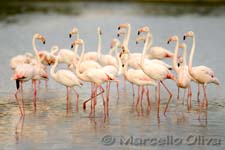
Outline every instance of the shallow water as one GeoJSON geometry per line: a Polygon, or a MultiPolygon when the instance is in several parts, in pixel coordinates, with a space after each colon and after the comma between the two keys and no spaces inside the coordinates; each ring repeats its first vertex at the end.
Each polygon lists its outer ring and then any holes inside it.
{"type": "MultiPolygon", "coordinates": [[[[225,132],[224,128],[225,96],[224,92],[225,88],[223,82],[225,73],[223,67],[225,54],[224,49],[225,32],[224,31],[225,23],[223,6],[213,7],[203,7],[178,5],[178,6],[150,4],[104,3],[76,3],[56,4],[48,3],[47,5],[39,4],[33,7],[37,9],[12,16],[8,16],[0,21],[0,58],[0,70],[1,74],[0,81],[0,145],[1,149],[38,149],[98,149],[150,149],[165,149],[178,149],[182,148],[187,149],[224,149],[225,132]],[[146,106],[146,100],[144,99],[142,108],[135,109],[133,104],[136,100],[136,95],[133,99],[131,85],[127,83],[127,87],[125,91],[121,83],[120,87],[120,97],[116,98],[116,89],[114,83],[110,95],[110,99],[109,118],[105,120],[103,116],[103,109],[100,97],[98,104],[95,118],[89,118],[89,106],[86,112],[82,110],[82,101],[89,97],[89,85],[85,84],[82,88],[76,88],[80,95],[79,104],[77,108],[73,92],[71,91],[70,99],[71,103],[69,111],[66,110],[66,91],[64,87],[50,79],[48,88],[46,89],[43,82],[38,90],[37,101],[37,113],[33,111],[31,83],[26,83],[24,93],[26,116],[21,118],[14,98],[15,84],[10,78],[12,72],[9,67],[8,64],[11,57],[28,51],[32,52],[31,38],[33,34],[37,32],[43,34],[46,38],[46,45],[37,42],[38,49],[49,49],[53,45],[57,45],[63,48],[69,48],[72,40],[68,38],[68,33],[74,25],[79,28],[81,36],[85,41],[87,50],[92,51],[96,50],[97,44],[96,27],[100,26],[103,33],[103,49],[102,53],[107,53],[111,39],[116,37],[117,28],[118,24],[129,22],[132,26],[132,33],[130,43],[130,51],[142,51],[143,44],[135,44],[136,33],[138,28],[145,25],[149,25],[154,37],[154,45],[160,45],[169,49],[174,49],[174,44],[167,45],[166,40],[171,36],[176,34],[181,38],[183,33],[189,30],[193,30],[196,35],[196,52],[193,65],[199,65],[203,64],[212,68],[221,82],[221,86],[209,85],[207,88],[209,103],[208,111],[205,108],[199,116],[198,109],[198,104],[196,100],[196,85],[193,84],[193,105],[192,110],[187,111],[187,106],[182,104],[176,105],[176,85],[171,81],[165,81],[174,94],[173,100],[171,103],[166,117],[162,112],[167,100],[167,96],[166,92],[162,90],[162,100],[160,114],[160,118],[157,118],[157,114],[154,97],[154,88],[150,88],[151,92],[151,102],[152,110],[148,112],[146,106]],[[172,140],[165,144],[160,144],[159,139],[164,139],[171,136],[179,142],[172,140]],[[158,142],[154,143],[147,142],[140,144],[140,139],[143,140],[157,138],[158,142]],[[195,139],[191,136],[202,138],[197,140],[198,143],[190,143],[195,139]],[[213,139],[215,143],[206,143],[207,138],[213,139]],[[46,7],[47,13],[38,7],[46,7]],[[66,10],[69,12],[59,11],[55,11],[56,7],[60,10],[66,10]],[[132,137],[137,139],[132,142],[132,137]],[[182,139],[182,144],[178,141],[182,139]]],[[[187,40],[188,47],[190,50],[191,40],[187,40]]],[[[171,60],[165,60],[171,64],[171,60]]]]}

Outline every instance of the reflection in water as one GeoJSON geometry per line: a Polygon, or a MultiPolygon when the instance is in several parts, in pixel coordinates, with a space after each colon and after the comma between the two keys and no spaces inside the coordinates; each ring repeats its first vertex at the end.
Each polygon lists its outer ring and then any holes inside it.
{"type": "Polygon", "coordinates": [[[17,123],[16,122],[15,133],[16,144],[18,144],[21,139],[22,139],[23,131],[24,121],[25,117],[24,116],[20,116],[20,117],[17,123]]]}

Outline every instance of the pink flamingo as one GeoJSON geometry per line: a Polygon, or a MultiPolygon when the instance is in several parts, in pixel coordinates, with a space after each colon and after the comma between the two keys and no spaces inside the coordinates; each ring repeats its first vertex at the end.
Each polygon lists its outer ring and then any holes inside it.
{"type": "MultiPolygon", "coordinates": [[[[188,70],[190,75],[195,79],[198,84],[201,84],[203,89],[204,95],[204,100],[206,100],[206,106],[208,106],[208,101],[206,91],[206,85],[210,83],[212,83],[218,85],[220,84],[219,80],[216,78],[214,73],[212,69],[208,67],[204,66],[199,66],[192,68],[192,63],[195,50],[195,35],[193,31],[190,31],[185,33],[183,38],[185,41],[186,37],[192,37],[192,45],[191,52],[189,60],[188,70]]],[[[199,99],[199,91],[198,93],[198,101],[199,99]]]]}
{"type": "MultiPolygon", "coordinates": [[[[168,103],[172,98],[172,94],[165,84],[164,84],[163,80],[168,79],[176,80],[172,73],[170,72],[168,68],[161,64],[148,59],[143,59],[145,58],[146,50],[148,43],[150,39],[150,37],[148,34],[147,36],[144,48],[143,49],[141,61],[140,63],[141,63],[140,65],[144,73],[147,75],[151,78],[158,81],[158,118],[159,116],[160,97],[160,84],[162,84],[170,96],[169,95],[168,103]]],[[[164,111],[164,116],[167,110],[168,106],[167,105],[164,111]]]]}
{"type": "MultiPolygon", "coordinates": [[[[36,80],[45,79],[45,80],[48,79],[48,76],[44,69],[41,67],[40,60],[35,44],[35,39],[38,39],[42,41],[44,45],[45,41],[45,39],[42,35],[38,34],[34,34],[32,41],[33,50],[34,50],[36,56],[37,62],[36,64],[22,64],[17,66],[12,77],[13,80],[16,80],[17,84],[17,90],[15,94],[16,99],[18,103],[18,100],[17,95],[20,89],[21,89],[22,92],[22,86],[23,82],[27,81],[31,79],[32,79],[32,81],[34,92],[34,108],[36,112],[36,80]],[[19,84],[20,83],[22,84],[19,84]]],[[[24,110],[23,110],[20,108],[21,115],[24,115],[24,110]]]]}
{"type": "Polygon", "coordinates": [[[26,53],[23,55],[18,55],[10,59],[10,64],[9,64],[11,69],[14,70],[15,70],[18,65],[25,64],[31,64],[31,60],[33,59],[33,55],[30,53],[26,53]]]}
{"type": "MultiPolygon", "coordinates": [[[[178,94],[177,98],[179,101],[179,89],[181,88],[186,90],[188,87],[188,96],[187,100],[190,96],[190,102],[191,100],[191,88],[190,84],[191,80],[191,76],[189,75],[188,68],[186,64],[186,59],[187,51],[186,44],[182,43],[183,44],[179,44],[179,40],[178,36],[173,36],[168,39],[168,45],[171,42],[176,42],[176,44],[173,59],[173,68],[176,72],[177,76],[176,84],[178,88],[178,94]],[[179,47],[184,49],[183,56],[183,62],[178,68],[177,64],[177,60],[178,52],[179,47]]],[[[166,104],[169,105],[169,103],[166,104]]]]}
{"type": "MultiPolygon", "coordinates": [[[[80,73],[79,69],[81,61],[83,61],[85,48],[84,41],[82,39],[78,39],[71,44],[74,45],[82,45],[82,52],[76,68],[76,73],[78,77],[79,78],[84,81],[93,83],[94,87],[93,90],[93,97],[84,102],[84,106],[90,99],[91,101],[91,108],[90,117],[94,111],[94,115],[95,114],[96,96],[100,94],[104,92],[104,88],[100,85],[110,80],[113,80],[109,75],[102,70],[101,69],[91,68],[86,70],[85,72],[81,73],[80,73]],[[97,88],[100,88],[101,90],[102,91],[98,94],[97,93],[97,88]],[[92,99],[93,99],[94,97],[94,103],[92,99]]],[[[106,117],[106,112],[108,112],[107,108],[106,107],[104,98],[103,97],[104,110],[104,114],[106,117]]]]}
{"type": "MultiPolygon", "coordinates": [[[[77,77],[72,71],[63,69],[59,70],[56,72],[55,73],[55,69],[58,64],[58,58],[56,58],[55,64],[53,66],[50,71],[50,73],[53,79],[57,82],[65,86],[66,86],[67,92],[67,105],[68,106],[69,92],[69,89],[73,89],[74,93],[75,91],[77,102],[77,109],[78,107],[78,103],[79,95],[76,91],[74,87],[74,86],[78,86],[81,87],[82,83],[80,81],[77,77]]],[[[67,107],[67,112],[68,111],[68,107],[67,107]]]]}
{"type": "MultiPolygon", "coordinates": [[[[123,70],[126,80],[128,80],[132,85],[134,84],[138,86],[138,94],[136,106],[137,107],[140,100],[141,99],[141,102],[142,100],[142,99],[144,91],[144,86],[146,86],[147,90],[147,94],[146,92],[148,105],[148,110],[150,110],[150,104],[149,89],[147,87],[148,85],[153,86],[157,85],[156,84],[155,81],[148,76],[140,69],[131,69],[127,70],[128,64],[128,62],[125,62],[125,64],[122,64],[120,58],[119,60],[119,75],[123,70]],[[141,97],[140,99],[140,87],[142,87],[142,93],[141,97]]],[[[141,104],[142,106],[142,103],[141,104]]]]}
{"type": "MultiPolygon", "coordinates": [[[[151,44],[149,44],[147,48],[148,52],[147,50],[146,56],[150,59],[158,59],[171,58],[173,57],[173,53],[169,51],[162,47],[158,47],[158,46],[151,47],[151,44]]],[[[146,27],[143,27],[139,29],[138,30],[138,35],[139,35],[143,32],[149,34],[151,37],[151,41],[153,41],[153,36],[151,35],[149,27],[145,26],[146,27]]]]}

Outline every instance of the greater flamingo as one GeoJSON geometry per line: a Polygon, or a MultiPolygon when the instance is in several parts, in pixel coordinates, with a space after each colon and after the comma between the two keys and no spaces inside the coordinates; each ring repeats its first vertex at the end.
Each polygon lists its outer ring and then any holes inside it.
{"type": "MultiPolygon", "coordinates": [[[[80,81],[77,77],[72,71],[64,69],[59,70],[56,72],[55,73],[55,69],[58,64],[58,58],[56,58],[56,60],[53,66],[50,71],[50,73],[53,79],[57,82],[65,86],[66,86],[67,92],[67,107],[68,105],[69,93],[69,89],[73,89],[73,91],[74,91],[76,95],[77,107],[78,109],[78,103],[79,95],[76,91],[74,87],[77,86],[81,87],[82,83],[80,81]]],[[[68,106],[67,109],[68,111],[68,106]]]]}
{"type": "MultiPolygon", "coordinates": [[[[165,84],[164,84],[163,80],[168,79],[176,80],[172,73],[170,72],[168,68],[161,64],[148,59],[143,59],[145,58],[146,50],[148,43],[150,39],[149,35],[147,35],[146,42],[145,42],[143,50],[140,64],[141,68],[145,74],[149,76],[151,78],[157,81],[158,81],[158,115],[159,118],[160,97],[160,84],[162,84],[170,96],[169,95],[168,103],[172,98],[172,94],[165,84]]],[[[168,106],[167,105],[164,111],[164,116],[167,110],[168,106]]]]}
{"type": "MultiPolygon", "coordinates": [[[[191,97],[190,93],[191,91],[191,85],[190,87],[191,78],[189,74],[187,65],[186,64],[186,59],[187,51],[185,43],[179,44],[179,40],[178,36],[173,36],[168,39],[168,45],[171,42],[176,42],[175,51],[174,49],[173,64],[173,68],[177,74],[176,79],[177,77],[176,84],[178,88],[178,94],[177,98],[179,101],[179,88],[182,88],[186,90],[188,87],[188,99],[190,95],[190,99],[191,97]],[[179,47],[184,49],[183,56],[183,62],[178,68],[177,64],[177,60],[178,52],[179,47]]],[[[166,104],[169,105],[169,104],[170,103],[166,104]]]]}
{"type": "MultiPolygon", "coordinates": [[[[93,85],[94,88],[92,89],[93,93],[91,97],[91,98],[84,102],[84,106],[85,105],[87,101],[91,100],[91,109],[90,116],[91,116],[93,112],[93,110],[95,114],[96,96],[102,93],[104,92],[103,86],[102,88],[101,84],[110,80],[113,80],[107,73],[100,69],[92,68],[86,70],[82,73],[80,73],[79,68],[82,61],[83,61],[85,48],[84,41],[82,39],[78,39],[71,44],[74,45],[82,45],[82,52],[76,68],[76,73],[78,77],[79,78],[84,81],[93,83],[94,87],[93,85]],[[98,86],[101,90],[102,91],[98,94],[97,95],[97,90],[98,86]],[[92,100],[94,97],[94,103],[92,100]]],[[[103,96],[104,114],[105,115],[106,115],[106,111],[107,113],[108,111],[106,107],[104,98],[103,96]]]]}
{"type": "MultiPolygon", "coordinates": [[[[32,81],[34,92],[34,108],[36,112],[36,80],[45,79],[45,80],[48,79],[48,76],[44,69],[41,66],[40,60],[37,49],[36,48],[35,43],[35,39],[39,39],[40,40],[45,44],[45,39],[42,35],[38,34],[34,34],[32,41],[33,50],[34,50],[37,61],[37,63],[35,64],[22,64],[17,66],[14,72],[12,79],[15,80],[16,80],[17,86],[17,90],[15,94],[16,99],[18,103],[18,100],[17,95],[20,89],[21,89],[22,92],[22,85],[24,81],[28,81],[28,80],[32,79],[32,81]],[[20,83],[22,84],[19,84],[20,83]]],[[[20,107],[21,116],[22,115],[24,115],[24,111],[23,113],[20,107]]]]}
{"type": "MultiPolygon", "coordinates": [[[[146,54],[146,58],[147,57],[150,59],[161,59],[165,58],[169,57],[167,58],[171,58],[173,57],[173,53],[168,50],[164,49],[166,48],[156,46],[152,47],[151,48],[151,44],[149,44],[147,48],[146,54]]],[[[139,35],[143,32],[150,35],[151,37],[151,41],[153,41],[153,37],[151,33],[150,34],[150,30],[149,27],[145,26],[146,27],[143,27],[139,29],[138,30],[138,35],[139,35]]]]}
{"type": "MultiPolygon", "coordinates": [[[[149,111],[150,109],[150,103],[149,90],[147,86],[150,85],[150,86],[154,86],[156,85],[155,81],[148,76],[140,69],[131,69],[127,70],[128,64],[128,62],[125,62],[125,64],[122,64],[120,58],[119,61],[119,74],[121,74],[121,72],[125,72],[124,73],[126,80],[128,80],[132,85],[134,84],[138,86],[138,94],[136,106],[137,107],[140,100],[141,99],[142,102],[142,99],[144,91],[144,86],[146,86],[147,90],[146,97],[147,95],[148,109],[149,111]],[[141,98],[140,95],[140,87],[142,87],[142,93],[141,98]]],[[[141,104],[142,106],[142,103],[141,104]]]]}
{"type": "Polygon", "coordinates": [[[18,55],[12,58],[11,57],[10,63],[11,64],[9,64],[11,69],[14,70],[15,70],[15,69],[18,65],[25,64],[30,64],[32,59],[33,59],[33,55],[30,53],[26,53],[23,55],[18,55]]]}
{"type": "MultiPolygon", "coordinates": [[[[189,59],[189,63],[188,68],[189,74],[195,79],[197,83],[202,85],[203,90],[204,94],[204,100],[206,100],[206,106],[208,106],[208,101],[206,91],[206,85],[210,83],[212,83],[218,85],[220,84],[219,80],[216,77],[212,69],[208,67],[204,66],[203,65],[192,68],[192,63],[195,50],[195,35],[193,31],[190,31],[185,33],[183,38],[184,40],[188,37],[192,37],[192,44],[191,53],[189,59]]],[[[199,99],[199,92],[198,94],[198,101],[199,99]]]]}

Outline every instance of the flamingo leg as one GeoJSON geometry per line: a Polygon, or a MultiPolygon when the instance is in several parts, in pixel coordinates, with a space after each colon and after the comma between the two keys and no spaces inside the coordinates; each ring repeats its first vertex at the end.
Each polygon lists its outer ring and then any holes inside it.
{"type": "Polygon", "coordinates": [[[76,96],[76,108],[78,112],[79,106],[79,95],[77,91],[76,92],[75,88],[72,88],[76,96]]]}
{"type": "Polygon", "coordinates": [[[206,85],[203,84],[204,97],[204,98],[206,102],[206,107],[208,107],[208,100],[206,90],[206,85]]]}
{"type": "Polygon", "coordinates": [[[178,86],[178,90],[177,99],[177,103],[179,101],[180,95],[180,88],[178,86]]]}
{"type": "Polygon", "coordinates": [[[158,100],[157,111],[157,115],[159,119],[160,117],[159,116],[160,102],[160,81],[158,81],[158,90],[157,88],[158,96],[158,100]]]}
{"type": "Polygon", "coordinates": [[[22,100],[22,105],[23,115],[25,115],[24,105],[23,94],[23,81],[21,81],[21,85],[22,97],[21,102],[22,100]]]}
{"type": "Polygon", "coordinates": [[[69,87],[66,87],[66,94],[67,92],[66,101],[66,111],[68,115],[69,109],[69,87]]]}
{"type": "Polygon", "coordinates": [[[148,105],[148,111],[152,110],[151,109],[150,97],[150,93],[148,87],[146,86],[147,93],[146,91],[146,93],[148,105]]]}
{"type": "MultiPolygon", "coordinates": [[[[104,88],[103,91],[102,91],[96,95],[92,94],[92,96],[83,102],[83,108],[85,111],[86,107],[86,103],[90,101],[91,99],[96,97],[103,93],[104,93],[104,88]]],[[[96,89],[94,88],[93,88],[93,91],[96,89]]],[[[93,92],[93,93],[94,93],[94,92],[93,92]]]]}
{"type": "Polygon", "coordinates": [[[123,80],[124,86],[124,90],[126,90],[126,78],[124,74],[123,76],[123,80]]]}
{"type": "Polygon", "coordinates": [[[190,105],[190,108],[192,108],[192,93],[191,86],[189,86],[188,89],[188,96],[190,103],[189,101],[190,105]]]}
{"type": "Polygon", "coordinates": [[[168,106],[172,98],[172,94],[165,84],[164,83],[163,81],[160,81],[168,93],[169,94],[169,98],[166,106],[164,112],[164,116],[168,108],[168,106]]]}
{"type": "MultiPolygon", "coordinates": [[[[184,106],[184,101],[186,93],[186,89],[184,89],[183,99],[182,103],[184,106]]],[[[187,100],[187,106],[188,104],[188,98],[187,100]]]]}
{"type": "Polygon", "coordinates": [[[155,102],[157,105],[157,86],[155,86],[155,102]]]}
{"type": "Polygon", "coordinates": [[[144,86],[142,86],[141,97],[141,106],[142,108],[142,103],[143,97],[145,90],[144,86]]]}
{"type": "Polygon", "coordinates": [[[20,104],[18,99],[17,95],[21,87],[21,84],[20,86],[17,90],[15,94],[16,102],[19,106],[19,108],[21,116],[23,116],[23,112],[20,104]]]}
{"type": "Polygon", "coordinates": [[[136,110],[137,108],[139,103],[140,97],[140,86],[138,86],[138,95],[136,105],[136,110]]]}
{"type": "Polygon", "coordinates": [[[33,87],[34,93],[33,92],[34,96],[33,104],[34,106],[34,110],[36,113],[36,93],[37,95],[36,88],[36,81],[34,80],[32,80],[33,87]]]}
{"type": "Polygon", "coordinates": [[[198,83],[198,88],[197,97],[197,101],[200,102],[200,85],[198,83]]]}

